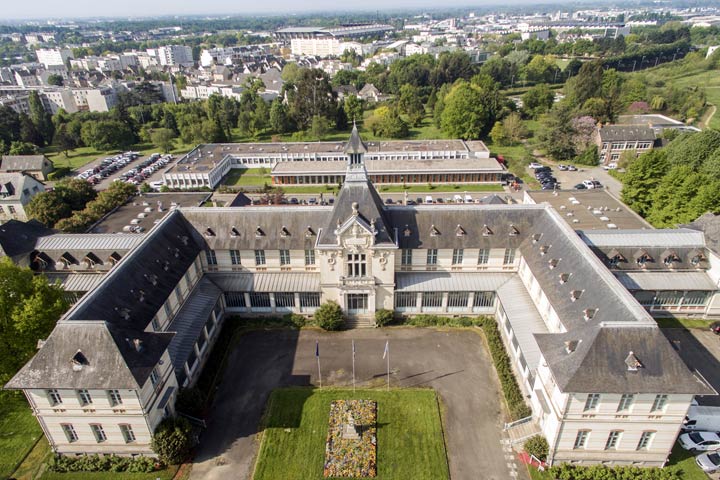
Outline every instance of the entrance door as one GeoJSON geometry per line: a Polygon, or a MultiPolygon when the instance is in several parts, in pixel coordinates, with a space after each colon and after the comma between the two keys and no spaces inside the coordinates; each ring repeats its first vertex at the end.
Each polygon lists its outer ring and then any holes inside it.
{"type": "Polygon", "coordinates": [[[348,313],[353,314],[358,314],[367,313],[368,309],[368,294],[347,294],[347,309],[348,313]]]}

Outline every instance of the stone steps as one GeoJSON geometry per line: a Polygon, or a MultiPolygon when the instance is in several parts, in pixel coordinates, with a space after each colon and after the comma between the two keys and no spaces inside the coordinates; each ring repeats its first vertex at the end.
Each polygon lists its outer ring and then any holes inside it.
{"type": "Polygon", "coordinates": [[[370,316],[357,316],[349,317],[345,319],[345,326],[347,329],[364,328],[375,328],[375,321],[374,316],[368,315],[370,316]]]}
{"type": "Polygon", "coordinates": [[[505,430],[510,440],[511,444],[515,444],[523,442],[532,436],[542,433],[539,426],[533,418],[529,418],[528,421],[518,422],[505,430]]]}

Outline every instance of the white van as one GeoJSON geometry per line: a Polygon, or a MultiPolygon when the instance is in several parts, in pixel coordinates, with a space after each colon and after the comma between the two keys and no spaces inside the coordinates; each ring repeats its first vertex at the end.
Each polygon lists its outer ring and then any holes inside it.
{"type": "Polygon", "coordinates": [[[430,204],[434,203],[433,201],[433,197],[429,195],[425,197],[425,202],[426,204],[430,204]]]}
{"type": "Polygon", "coordinates": [[[463,198],[461,195],[457,194],[455,194],[453,198],[453,201],[456,203],[463,203],[463,198]]]}
{"type": "Polygon", "coordinates": [[[465,203],[473,203],[473,199],[471,195],[467,194],[464,197],[465,203]]]}
{"type": "Polygon", "coordinates": [[[720,407],[704,406],[691,406],[681,428],[685,430],[702,431],[720,431],[720,407]]]}

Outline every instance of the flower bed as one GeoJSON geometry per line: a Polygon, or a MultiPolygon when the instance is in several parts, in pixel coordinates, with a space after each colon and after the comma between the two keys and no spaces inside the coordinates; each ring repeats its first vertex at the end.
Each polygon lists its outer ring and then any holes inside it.
{"type": "Polygon", "coordinates": [[[331,403],[324,469],[324,477],[375,477],[377,473],[376,436],[377,405],[375,401],[369,400],[338,400],[331,403]],[[343,432],[348,419],[348,414],[352,415],[359,438],[344,438],[343,432]]]}

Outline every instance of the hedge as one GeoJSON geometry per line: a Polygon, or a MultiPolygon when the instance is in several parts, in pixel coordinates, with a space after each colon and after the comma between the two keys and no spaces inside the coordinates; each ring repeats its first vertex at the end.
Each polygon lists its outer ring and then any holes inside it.
{"type": "Polygon", "coordinates": [[[492,319],[484,318],[481,325],[486,336],[493,361],[510,414],[511,420],[517,420],[531,415],[531,410],[527,405],[518,384],[512,368],[510,358],[507,353],[499,332],[496,322],[492,319]]]}
{"type": "Polygon", "coordinates": [[[487,318],[485,317],[459,317],[443,316],[423,314],[407,317],[400,317],[393,321],[392,324],[399,325],[422,327],[440,326],[453,327],[461,327],[482,326],[487,318]]]}
{"type": "Polygon", "coordinates": [[[547,472],[553,479],[562,480],[682,480],[677,471],[666,468],[663,469],[655,467],[649,468],[645,467],[625,466],[619,466],[609,467],[601,465],[583,466],[568,464],[563,464],[548,468],[547,472]]]}
{"type": "Polygon", "coordinates": [[[146,457],[125,457],[115,456],[85,455],[74,457],[60,455],[56,455],[49,463],[48,469],[53,472],[63,473],[72,472],[117,472],[140,473],[150,473],[161,467],[157,459],[146,457]]]}

